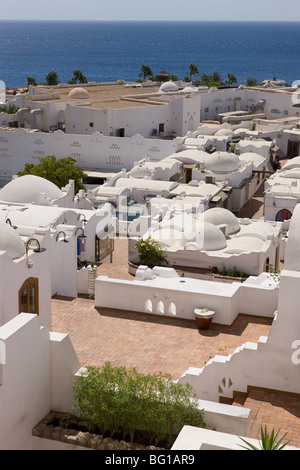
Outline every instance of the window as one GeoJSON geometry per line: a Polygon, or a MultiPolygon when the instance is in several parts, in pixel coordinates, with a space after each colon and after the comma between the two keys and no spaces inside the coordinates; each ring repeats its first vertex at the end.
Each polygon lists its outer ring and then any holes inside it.
{"type": "Polygon", "coordinates": [[[94,127],[94,123],[92,122],[90,122],[89,124],[89,128],[90,126],[91,128],[94,127]]]}
{"type": "Polygon", "coordinates": [[[28,313],[39,314],[38,297],[38,278],[28,278],[24,283],[19,291],[19,313],[28,313]]]}

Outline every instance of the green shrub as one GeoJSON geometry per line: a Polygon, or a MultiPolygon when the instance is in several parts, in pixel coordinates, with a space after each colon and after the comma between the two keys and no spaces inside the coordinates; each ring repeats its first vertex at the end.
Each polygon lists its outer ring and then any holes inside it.
{"type": "Polygon", "coordinates": [[[165,257],[165,253],[160,244],[150,236],[145,239],[140,237],[135,246],[139,254],[140,259],[140,263],[149,267],[152,268],[155,266],[167,265],[169,264],[165,257]]]}
{"type": "Polygon", "coordinates": [[[204,411],[198,409],[198,401],[191,385],[184,385],[173,382],[168,374],[143,375],[134,368],[114,367],[108,362],[100,369],[93,366],[88,367],[85,375],[79,380],[75,381],[73,386],[74,396],[74,413],[86,422],[90,431],[97,429],[104,435],[108,433],[111,437],[121,433],[124,440],[129,435],[132,443],[138,430],[142,430],[148,435],[150,443],[156,445],[160,442],[166,442],[170,447],[174,439],[184,425],[191,425],[201,427],[205,427],[203,416],[204,411]]]}

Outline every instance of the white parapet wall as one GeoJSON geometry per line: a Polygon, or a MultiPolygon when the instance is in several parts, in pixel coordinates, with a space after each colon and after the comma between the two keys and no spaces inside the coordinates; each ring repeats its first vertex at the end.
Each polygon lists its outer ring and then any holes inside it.
{"type": "Polygon", "coordinates": [[[277,303],[278,290],[274,287],[265,273],[257,278],[252,278],[244,283],[234,282],[230,284],[220,282],[189,278],[181,278],[173,268],[156,267],[152,270],[146,267],[140,266],[137,271],[135,281],[128,281],[110,278],[103,276],[97,278],[95,284],[95,307],[118,309],[191,320],[195,319],[194,308],[209,308],[215,312],[212,322],[220,324],[231,325],[239,313],[269,317],[273,318],[277,303]],[[245,298],[250,301],[245,303],[245,298]]]}

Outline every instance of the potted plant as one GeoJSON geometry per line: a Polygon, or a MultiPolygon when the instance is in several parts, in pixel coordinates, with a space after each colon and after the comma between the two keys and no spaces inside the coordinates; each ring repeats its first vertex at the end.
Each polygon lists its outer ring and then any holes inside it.
{"type": "Polygon", "coordinates": [[[247,450],[281,450],[288,445],[289,441],[282,443],[284,438],[286,437],[287,433],[286,433],[278,440],[279,430],[274,436],[274,430],[273,428],[270,434],[267,430],[266,425],[265,428],[261,427],[261,438],[259,442],[259,447],[256,446],[242,438],[240,438],[247,446],[240,446],[247,450]]]}

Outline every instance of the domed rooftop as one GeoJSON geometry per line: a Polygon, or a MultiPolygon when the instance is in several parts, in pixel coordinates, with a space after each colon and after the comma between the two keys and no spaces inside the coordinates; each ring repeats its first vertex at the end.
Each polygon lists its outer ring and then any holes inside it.
{"type": "Polygon", "coordinates": [[[178,87],[174,82],[170,81],[163,83],[160,87],[159,91],[162,92],[167,92],[178,91],[178,87]]]}
{"type": "Polygon", "coordinates": [[[14,229],[7,223],[0,221],[0,251],[4,251],[8,253],[8,254],[12,259],[16,259],[22,257],[26,252],[24,244],[21,238],[15,229],[14,229]]]}
{"type": "Polygon", "coordinates": [[[142,178],[149,177],[151,176],[151,172],[147,167],[143,166],[135,166],[130,172],[130,176],[136,178],[142,178]]]}
{"type": "Polygon", "coordinates": [[[215,207],[207,210],[203,214],[204,221],[211,223],[216,226],[220,225],[224,225],[224,224],[228,226],[228,235],[234,234],[240,231],[240,225],[238,220],[236,216],[230,211],[228,209],[215,207]]]}
{"type": "Polygon", "coordinates": [[[240,165],[240,161],[237,155],[231,153],[223,152],[215,152],[208,156],[205,161],[205,165],[207,169],[213,172],[218,173],[231,173],[237,171],[240,165]]]}
{"type": "Polygon", "coordinates": [[[284,164],[283,168],[284,170],[298,168],[300,167],[300,156],[298,156],[291,159],[291,160],[284,164]]]}
{"type": "Polygon", "coordinates": [[[186,86],[182,91],[185,93],[193,93],[198,91],[198,89],[191,86],[186,86]]]}
{"type": "Polygon", "coordinates": [[[22,203],[32,203],[44,205],[46,201],[44,200],[48,198],[52,201],[62,197],[63,193],[55,184],[43,178],[32,175],[24,175],[13,180],[3,187],[0,192],[0,200],[7,202],[22,203]]]}
{"type": "Polygon", "coordinates": [[[211,251],[220,250],[226,248],[227,244],[225,236],[221,230],[216,226],[208,222],[198,221],[191,226],[187,227],[184,231],[184,235],[183,240],[186,249],[195,249],[206,251],[211,251]]]}
{"type": "Polygon", "coordinates": [[[73,89],[72,89],[68,95],[69,98],[72,99],[89,99],[90,96],[88,92],[83,88],[78,87],[73,89]]]}
{"type": "Polygon", "coordinates": [[[215,134],[217,136],[229,136],[233,135],[233,131],[231,129],[227,128],[221,128],[223,129],[219,129],[215,134]]]}

